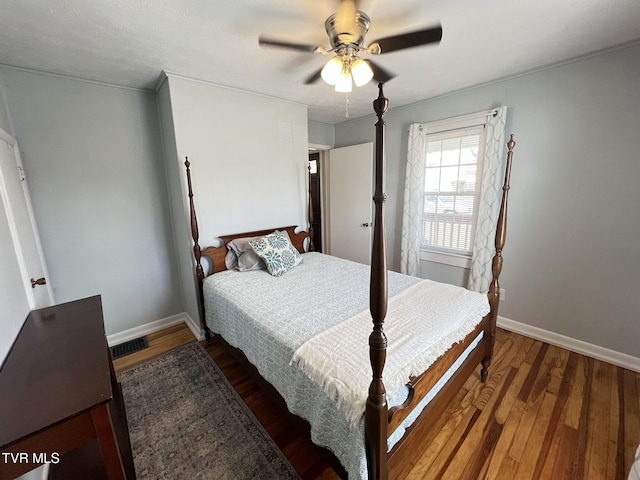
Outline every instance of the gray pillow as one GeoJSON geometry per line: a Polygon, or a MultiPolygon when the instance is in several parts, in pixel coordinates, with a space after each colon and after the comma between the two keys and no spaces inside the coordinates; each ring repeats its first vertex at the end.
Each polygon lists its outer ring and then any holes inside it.
{"type": "Polygon", "coordinates": [[[261,237],[245,237],[232,240],[227,245],[228,251],[225,259],[225,263],[228,270],[247,271],[253,270],[266,269],[266,265],[256,253],[249,244],[249,241],[261,237]]]}

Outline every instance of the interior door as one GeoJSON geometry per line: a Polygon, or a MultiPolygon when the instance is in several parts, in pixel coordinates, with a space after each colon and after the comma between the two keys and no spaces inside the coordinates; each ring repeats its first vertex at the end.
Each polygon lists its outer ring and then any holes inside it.
{"type": "Polygon", "coordinates": [[[5,357],[30,310],[51,305],[53,297],[50,286],[46,284],[46,268],[33,215],[16,142],[5,131],[0,130],[0,263],[2,267],[0,275],[0,364],[5,357]],[[37,282],[33,288],[31,278],[37,282]]]}
{"type": "Polygon", "coordinates": [[[328,213],[325,217],[328,228],[328,234],[329,254],[365,264],[370,264],[373,209],[373,142],[345,147],[337,148],[330,151],[327,170],[328,183],[327,188],[327,201],[328,213]]]}

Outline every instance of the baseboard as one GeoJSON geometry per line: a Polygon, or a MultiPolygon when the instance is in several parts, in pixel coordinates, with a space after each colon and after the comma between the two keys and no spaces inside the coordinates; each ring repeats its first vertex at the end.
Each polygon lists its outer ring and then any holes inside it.
{"type": "Polygon", "coordinates": [[[205,339],[205,334],[204,329],[201,328],[200,322],[195,321],[189,314],[185,312],[184,314],[185,318],[185,323],[199,342],[205,339]]]}
{"type": "Polygon", "coordinates": [[[125,342],[184,322],[198,340],[204,339],[204,333],[201,329],[199,324],[192,319],[185,311],[178,314],[148,323],[137,327],[113,334],[107,336],[107,341],[109,346],[117,345],[125,342]]]}
{"type": "Polygon", "coordinates": [[[498,316],[497,323],[498,327],[563,348],[581,354],[619,366],[640,373],[640,358],[639,358],[603,347],[569,337],[533,326],[521,323],[504,317],[498,316]]]}
{"type": "MultiPolygon", "coordinates": [[[[509,319],[498,315],[497,326],[504,329],[557,346],[640,373],[640,358],[636,357],[546,330],[509,319]]],[[[205,338],[204,331],[199,324],[186,311],[178,314],[107,336],[109,346],[116,345],[169,327],[184,322],[199,342],[205,338]]]]}

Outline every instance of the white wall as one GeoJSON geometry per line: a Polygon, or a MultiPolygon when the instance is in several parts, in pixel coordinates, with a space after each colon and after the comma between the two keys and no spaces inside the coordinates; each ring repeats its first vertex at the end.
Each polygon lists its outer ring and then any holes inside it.
{"type": "Polygon", "coordinates": [[[10,121],[8,108],[6,98],[6,88],[3,81],[1,74],[0,77],[0,129],[1,129],[13,136],[15,135],[10,121]]]}
{"type": "Polygon", "coordinates": [[[320,122],[308,120],[308,140],[310,145],[322,147],[333,147],[335,143],[335,131],[334,126],[320,122]]]}
{"type": "MultiPolygon", "coordinates": [[[[640,158],[635,141],[640,123],[640,43],[614,51],[400,108],[393,109],[394,87],[392,80],[384,90],[392,106],[387,115],[387,224],[391,267],[399,268],[401,222],[408,128],[411,123],[432,121],[505,105],[509,106],[508,132],[516,135],[508,230],[501,284],[507,290],[506,301],[501,303],[500,314],[510,319],[640,358],[640,320],[640,296],[637,292],[640,263],[637,246],[640,235],[640,158]]],[[[336,147],[374,140],[375,118],[371,116],[336,125],[336,147]]]]}
{"type": "Polygon", "coordinates": [[[233,89],[222,87],[169,74],[158,93],[170,191],[174,232],[186,310],[193,319],[198,318],[193,267],[192,241],[188,213],[188,202],[184,161],[187,156],[190,160],[201,247],[210,246],[219,235],[298,224],[306,230],[308,138],[306,106],[233,89]]]}
{"type": "Polygon", "coordinates": [[[5,88],[7,102],[29,182],[33,205],[56,303],[74,300],[96,294],[102,294],[106,330],[109,335],[182,312],[182,305],[171,228],[155,95],[150,92],[137,91],[0,66],[0,77],[5,88]]]}

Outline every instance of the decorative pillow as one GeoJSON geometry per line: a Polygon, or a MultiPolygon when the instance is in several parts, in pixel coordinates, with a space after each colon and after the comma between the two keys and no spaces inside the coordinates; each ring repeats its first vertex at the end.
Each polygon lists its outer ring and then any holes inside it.
{"type": "Polygon", "coordinates": [[[232,240],[227,245],[228,251],[225,260],[226,269],[230,270],[247,271],[251,270],[266,269],[266,265],[256,253],[249,244],[249,241],[260,238],[261,237],[245,237],[232,240]]]}
{"type": "Polygon", "coordinates": [[[265,263],[270,274],[274,276],[281,276],[294,267],[302,262],[303,258],[292,244],[288,235],[286,232],[277,231],[260,238],[249,241],[249,244],[265,263]]]}

